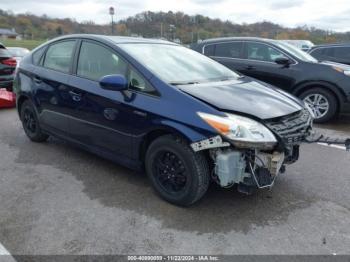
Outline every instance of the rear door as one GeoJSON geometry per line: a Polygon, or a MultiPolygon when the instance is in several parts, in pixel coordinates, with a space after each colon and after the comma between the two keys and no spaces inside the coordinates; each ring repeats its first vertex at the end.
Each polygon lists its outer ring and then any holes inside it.
{"type": "Polygon", "coordinates": [[[226,42],[213,44],[209,44],[205,46],[204,47],[204,54],[210,57],[234,71],[242,71],[244,67],[244,63],[242,63],[243,53],[243,46],[244,48],[243,42],[239,41],[234,41],[230,42],[226,42]]]}
{"type": "Polygon", "coordinates": [[[58,134],[67,135],[68,127],[67,113],[72,106],[69,95],[68,82],[72,68],[72,63],[77,41],[73,39],[51,43],[48,47],[44,56],[36,58],[35,54],[33,54],[33,60],[38,59],[41,61],[32,61],[38,64],[32,76],[32,87],[34,99],[40,111],[39,113],[40,121],[44,129],[58,134]]]}

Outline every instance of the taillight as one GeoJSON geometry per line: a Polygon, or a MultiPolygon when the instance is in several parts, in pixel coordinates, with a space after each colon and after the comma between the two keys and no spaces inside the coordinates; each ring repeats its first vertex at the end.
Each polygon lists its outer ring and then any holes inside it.
{"type": "Polygon", "coordinates": [[[8,66],[16,67],[17,63],[17,60],[13,58],[8,58],[10,59],[1,60],[0,63],[8,66]]]}

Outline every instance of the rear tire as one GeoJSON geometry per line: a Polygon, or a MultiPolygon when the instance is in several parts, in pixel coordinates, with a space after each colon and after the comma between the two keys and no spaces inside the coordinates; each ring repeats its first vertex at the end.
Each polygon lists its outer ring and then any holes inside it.
{"type": "Polygon", "coordinates": [[[323,88],[312,88],[300,94],[300,98],[310,106],[316,117],[314,122],[319,123],[323,123],[328,121],[332,119],[336,116],[338,107],[338,103],[337,99],[334,94],[327,90],[323,88]]]}
{"type": "Polygon", "coordinates": [[[24,101],[21,107],[20,117],[22,122],[22,125],[26,134],[31,141],[36,142],[45,142],[49,137],[48,135],[42,132],[35,109],[32,103],[29,100],[25,100],[27,101],[24,101]]]}
{"type": "Polygon", "coordinates": [[[149,147],[146,154],[145,163],[146,171],[154,189],[162,198],[171,203],[181,206],[188,206],[199,200],[206,192],[208,188],[210,180],[210,174],[207,159],[202,152],[194,152],[182,138],[171,135],[165,135],[155,140],[149,147]]]}

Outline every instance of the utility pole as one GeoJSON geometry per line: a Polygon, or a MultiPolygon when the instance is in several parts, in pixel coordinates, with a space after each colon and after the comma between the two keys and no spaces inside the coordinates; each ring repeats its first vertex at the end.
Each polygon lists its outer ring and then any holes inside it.
{"type": "Polygon", "coordinates": [[[172,24],[170,24],[169,27],[170,34],[172,34],[172,39],[174,42],[175,38],[176,30],[176,26],[172,24]]]}
{"type": "Polygon", "coordinates": [[[193,31],[196,31],[197,37],[197,43],[198,41],[198,30],[197,25],[196,16],[192,16],[190,19],[190,20],[192,24],[191,40],[192,43],[194,43],[194,38],[195,32],[193,31]]]}
{"type": "Polygon", "coordinates": [[[110,7],[109,9],[109,13],[111,16],[111,32],[113,36],[114,34],[114,26],[113,17],[115,13],[114,8],[115,7],[110,7]]]}

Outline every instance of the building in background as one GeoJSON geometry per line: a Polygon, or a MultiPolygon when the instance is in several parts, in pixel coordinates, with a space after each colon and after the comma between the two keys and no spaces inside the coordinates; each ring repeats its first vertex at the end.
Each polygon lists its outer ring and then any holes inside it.
{"type": "Polygon", "coordinates": [[[16,32],[15,29],[12,29],[0,28],[0,38],[11,39],[15,39],[19,36],[16,32]]]}

